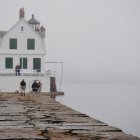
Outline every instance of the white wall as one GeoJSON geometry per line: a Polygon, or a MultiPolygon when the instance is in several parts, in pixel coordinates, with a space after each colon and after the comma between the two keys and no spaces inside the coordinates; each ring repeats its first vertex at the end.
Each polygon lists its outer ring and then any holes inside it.
{"type": "Polygon", "coordinates": [[[9,50],[9,38],[17,38],[17,50],[10,50],[10,52],[17,53],[23,53],[23,52],[28,54],[31,53],[37,53],[35,54],[43,53],[44,55],[44,50],[45,48],[43,42],[43,40],[37,32],[32,29],[32,27],[23,19],[22,19],[18,21],[8,32],[3,38],[2,43],[0,47],[1,52],[2,51],[4,51],[8,52],[9,50]],[[29,38],[34,38],[35,40],[35,50],[27,50],[27,39],[29,38]],[[23,25],[24,30],[22,31],[21,32],[21,28],[23,25]]]}
{"type": "Polygon", "coordinates": [[[42,83],[42,92],[49,92],[50,88],[50,77],[46,76],[0,76],[0,92],[16,92],[14,91],[20,90],[20,83],[22,79],[24,79],[26,83],[26,92],[27,92],[31,91],[31,87],[32,81],[36,80],[40,80],[42,83]]]}
{"type": "Polygon", "coordinates": [[[45,50],[45,46],[43,38],[41,38],[39,34],[35,31],[34,30],[25,20],[26,19],[21,18],[7,33],[3,38],[2,43],[1,41],[0,52],[0,71],[11,72],[13,72],[14,68],[16,64],[19,64],[19,58],[22,57],[27,57],[28,61],[28,70],[24,70],[25,72],[33,69],[33,58],[41,58],[41,72],[44,72],[44,62],[45,50]],[[5,69],[5,57],[13,57],[13,69],[5,69]],[[29,38],[31,38],[35,39],[35,50],[27,50],[27,39],[29,38]],[[9,49],[9,39],[12,38],[17,38],[17,48],[16,50],[12,49],[13,50],[9,49]],[[23,27],[23,32],[21,29],[22,25],[23,27]]]}
{"type": "Polygon", "coordinates": [[[0,73],[11,73],[15,72],[15,66],[18,64],[20,64],[20,57],[25,57],[29,60],[26,61],[28,61],[27,65],[27,69],[23,69],[23,72],[26,73],[32,73],[33,71],[33,58],[39,58],[37,57],[41,58],[42,62],[41,60],[41,73],[44,73],[45,72],[44,63],[44,55],[38,55],[40,56],[36,55],[17,55],[19,54],[15,55],[10,55],[6,54],[4,55],[0,55],[0,73]],[[13,69],[5,69],[5,57],[12,57],[13,59],[13,69]]]}

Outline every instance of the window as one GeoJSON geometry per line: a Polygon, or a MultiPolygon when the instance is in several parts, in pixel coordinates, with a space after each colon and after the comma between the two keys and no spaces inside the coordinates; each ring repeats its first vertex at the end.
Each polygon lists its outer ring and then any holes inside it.
{"type": "Polygon", "coordinates": [[[27,49],[30,50],[35,50],[35,39],[27,39],[27,49]]]}
{"type": "Polygon", "coordinates": [[[20,58],[20,66],[22,70],[22,65],[23,67],[23,69],[27,69],[27,58],[20,58]],[[23,61],[22,62],[22,60],[23,60],[23,61]]]}
{"type": "Polygon", "coordinates": [[[5,68],[8,69],[12,69],[13,67],[13,58],[12,57],[9,57],[5,58],[5,68]]]}
{"type": "Polygon", "coordinates": [[[24,28],[22,27],[24,26],[21,26],[21,30],[22,32],[24,28]]]}
{"type": "Polygon", "coordinates": [[[15,38],[10,38],[9,47],[11,49],[17,49],[17,39],[15,38]]]}
{"type": "Polygon", "coordinates": [[[41,71],[41,58],[33,58],[33,70],[37,70],[35,71],[39,72],[41,71]]]}

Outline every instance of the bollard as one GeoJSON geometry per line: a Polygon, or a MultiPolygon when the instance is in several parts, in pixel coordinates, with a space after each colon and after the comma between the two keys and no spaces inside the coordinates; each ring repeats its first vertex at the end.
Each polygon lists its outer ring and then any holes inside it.
{"type": "Polygon", "coordinates": [[[57,92],[56,82],[56,78],[54,77],[50,77],[50,92],[57,92]]]}

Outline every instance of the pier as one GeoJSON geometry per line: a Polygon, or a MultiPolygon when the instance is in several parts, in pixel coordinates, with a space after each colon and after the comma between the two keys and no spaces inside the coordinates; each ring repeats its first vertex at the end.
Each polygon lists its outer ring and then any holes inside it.
{"type": "Polygon", "coordinates": [[[36,94],[36,96],[26,94],[26,96],[22,96],[18,93],[1,93],[0,96],[0,140],[37,140],[140,140],[139,138],[129,134],[124,133],[122,130],[113,126],[110,126],[105,123],[90,117],[66,106],[61,104],[54,99],[56,98],[51,98],[49,93],[36,94]]]}

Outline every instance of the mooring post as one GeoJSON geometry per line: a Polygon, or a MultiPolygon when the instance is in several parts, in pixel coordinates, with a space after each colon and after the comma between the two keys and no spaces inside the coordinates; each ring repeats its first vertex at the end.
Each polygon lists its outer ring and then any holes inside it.
{"type": "Polygon", "coordinates": [[[50,92],[57,92],[56,82],[56,78],[54,77],[50,77],[50,92]]]}

